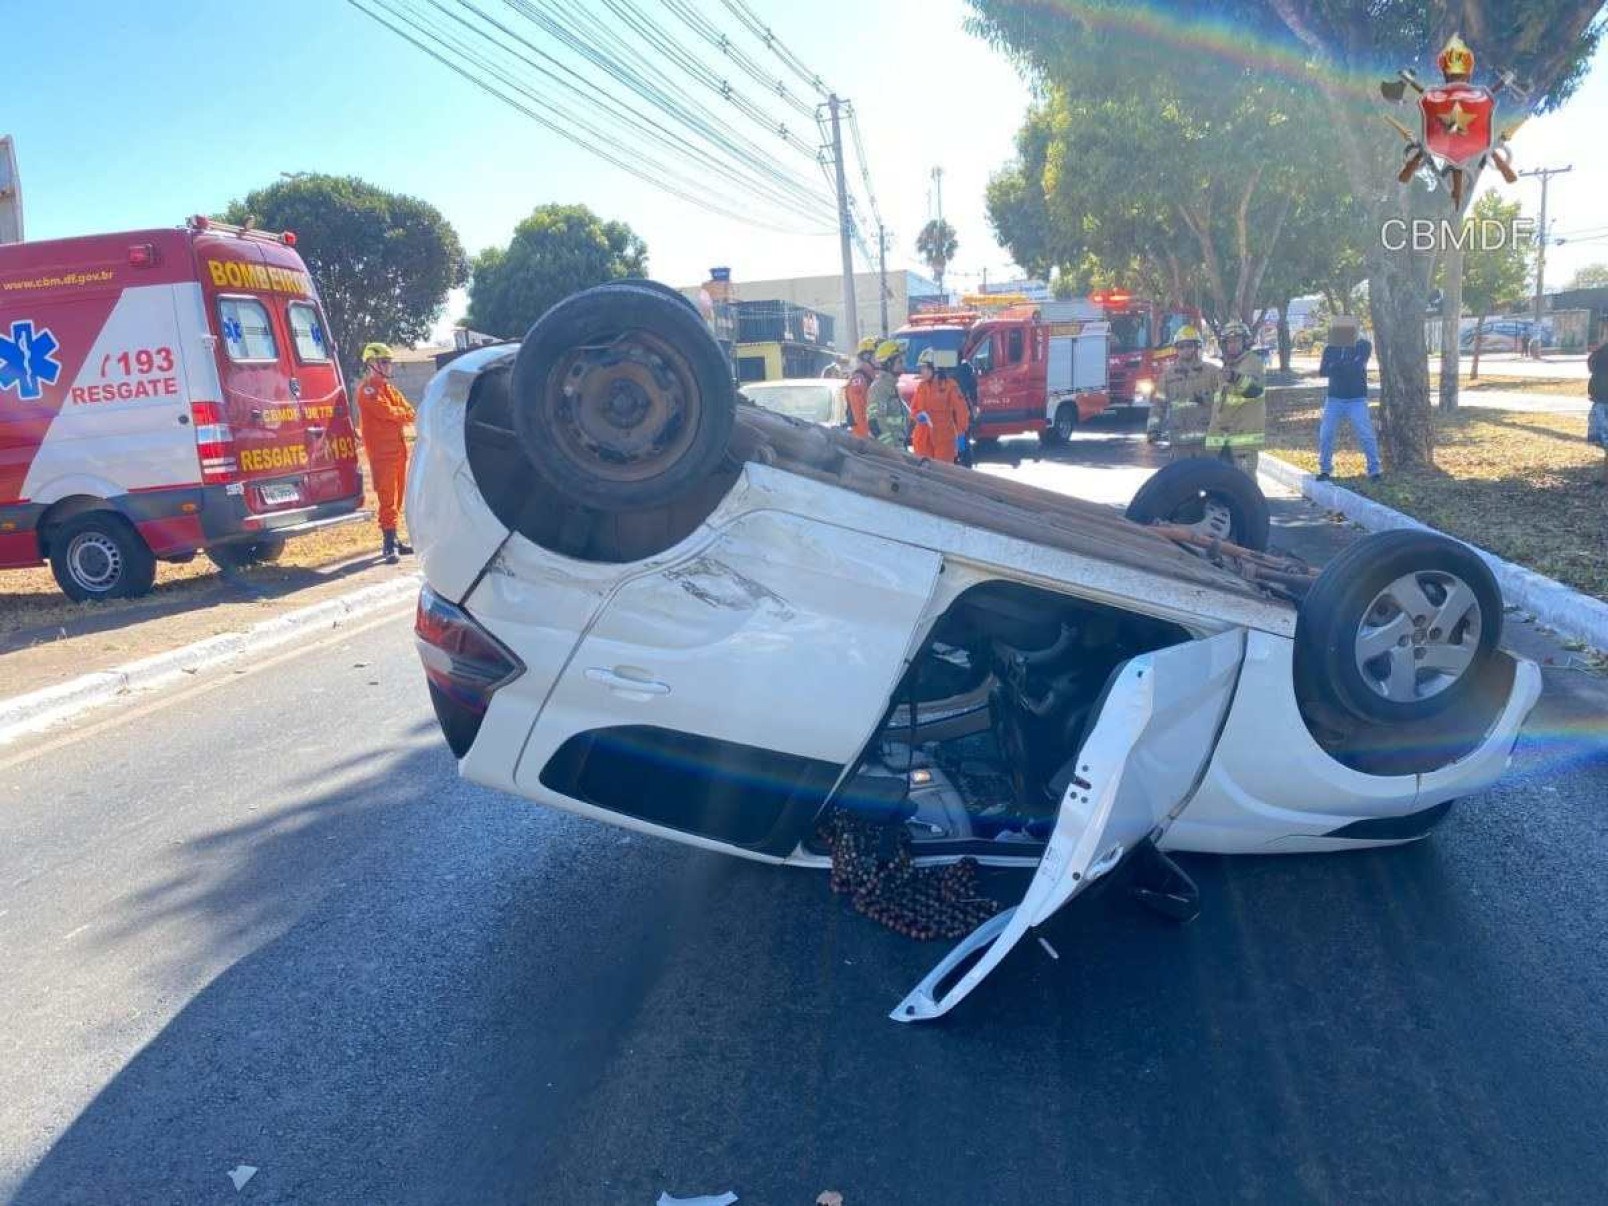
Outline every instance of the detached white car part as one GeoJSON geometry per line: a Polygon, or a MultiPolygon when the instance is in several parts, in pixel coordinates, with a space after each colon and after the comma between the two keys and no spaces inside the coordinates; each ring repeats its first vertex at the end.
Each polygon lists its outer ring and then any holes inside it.
{"type": "Polygon", "coordinates": [[[1187,916],[1192,888],[1164,852],[1313,852],[1397,843],[1423,836],[1454,799],[1494,782],[1541,687],[1538,668],[1495,649],[1501,600],[1471,552],[1416,532],[1360,541],[1321,576],[1222,541],[1225,507],[1237,530],[1256,534],[1255,493],[1216,462],[1174,467],[1154,481],[1147,515],[1176,522],[1149,529],[1099,507],[898,452],[732,401],[726,366],[690,306],[652,285],[626,282],[574,296],[543,317],[522,346],[476,350],[444,367],[427,390],[406,507],[426,578],[417,627],[433,703],[465,778],[628,828],[769,863],[827,867],[817,825],[833,805],[905,825],[920,864],[974,857],[987,865],[1037,867],[1025,898],[966,938],[892,1014],[900,1022],[939,1017],[966,996],[1027,931],[1126,863],[1152,902],[1187,916]]]}

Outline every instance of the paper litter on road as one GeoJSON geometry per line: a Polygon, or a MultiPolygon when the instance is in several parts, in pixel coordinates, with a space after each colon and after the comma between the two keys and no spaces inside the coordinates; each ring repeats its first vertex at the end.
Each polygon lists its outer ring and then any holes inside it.
{"type": "Polygon", "coordinates": [[[241,1164],[230,1170],[227,1174],[233,1183],[237,1192],[241,1190],[252,1178],[258,1171],[257,1167],[241,1164]]]}
{"type": "Polygon", "coordinates": [[[717,1196],[709,1195],[686,1198],[673,1197],[666,1192],[662,1192],[655,1206],[729,1206],[739,1200],[735,1193],[728,1191],[717,1196]]]}

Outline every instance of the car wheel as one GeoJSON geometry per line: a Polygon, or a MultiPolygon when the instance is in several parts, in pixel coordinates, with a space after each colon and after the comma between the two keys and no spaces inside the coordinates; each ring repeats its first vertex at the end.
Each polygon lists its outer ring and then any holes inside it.
{"type": "Polygon", "coordinates": [[[1295,634],[1302,692],[1338,706],[1357,718],[1377,723],[1406,723],[1447,711],[1475,690],[1502,633],[1502,604],[1499,586],[1485,561],[1466,545],[1434,532],[1398,530],[1370,535],[1347,548],[1327,566],[1302,603],[1295,634]]]}
{"type": "Polygon", "coordinates": [[[1143,524],[1161,523],[1184,526],[1208,538],[1223,540],[1260,552],[1268,548],[1270,536],[1270,514],[1265,496],[1251,477],[1229,463],[1216,458],[1197,457],[1177,460],[1161,468],[1145,482],[1126,509],[1127,518],[1143,524]]]}
{"type": "Polygon", "coordinates": [[[138,597],[150,592],[154,582],[156,561],[147,544],[128,520],[114,512],[93,512],[70,519],[50,536],[50,558],[53,574],[61,590],[75,602],[138,597]]]}
{"type": "Polygon", "coordinates": [[[660,282],[644,278],[626,278],[608,283],[596,288],[604,290],[633,289],[649,291],[674,300],[691,309],[694,314],[698,314],[697,304],[676,289],[660,282]]]}
{"type": "Polygon", "coordinates": [[[281,537],[267,537],[256,541],[233,543],[206,549],[206,556],[221,570],[236,570],[259,564],[277,561],[284,552],[286,541],[281,537]]]}
{"type": "Polygon", "coordinates": [[[514,426],[522,448],[538,474],[568,500],[596,510],[611,512],[664,505],[680,497],[715,470],[724,458],[735,421],[735,392],[725,357],[693,307],[658,286],[618,283],[577,293],[554,306],[530,329],[515,362],[511,381],[514,426]]]}

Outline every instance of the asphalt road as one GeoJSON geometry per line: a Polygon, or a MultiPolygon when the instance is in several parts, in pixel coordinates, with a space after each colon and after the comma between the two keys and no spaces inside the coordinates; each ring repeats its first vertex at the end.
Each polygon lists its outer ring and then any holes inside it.
{"type": "MultiPolygon", "coordinates": [[[[128,708],[0,761],[0,1195],[19,1202],[436,1202],[629,1203],[734,1189],[745,1203],[808,1203],[832,1188],[849,1204],[976,1202],[1600,1200],[1608,1189],[1608,962],[1601,956],[1608,923],[1604,683],[1574,670],[1554,669],[1508,780],[1459,807],[1431,840],[1406,849],[1335,856],[1187,860],[1206,905],[1198,922],[1178,929],[1110,895],[1075,906],[1046,930],[1059,959],[1028,942],[953,1016],[935,1027],[897,1027],[884,1014],[942,953],[943,944],[912,944],[846,911],[818,874],[774,870],[632,836],[461,784],[437,736],[402,613],[355,633],[128,708]],[[259,1170],[238,1194],[226,1173],[243,1164],[259,1170]]],[[[1335,526],[1284,502],[1277,540],[1313,551],[1346,538],[1335,526]]],[[[1096,435],[1073,454],[1114,468],[1134,447],[1096,435]]],[[[1076,469],[1027,463],[1026,470],[1073,483],[1076,469]]],[[[1518,628],[1526,652],[1568,658],[1518,628]]]]}

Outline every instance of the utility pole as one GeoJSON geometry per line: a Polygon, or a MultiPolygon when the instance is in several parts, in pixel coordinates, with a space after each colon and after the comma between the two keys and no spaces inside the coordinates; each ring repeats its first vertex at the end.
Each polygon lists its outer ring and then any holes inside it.
{"type": "Polygon", "coordinates": [[[1551,176],[1572,172],[1572,164],[1559,168],[1544,168],[1518,173],[1522,177],[1539,177],[1541,181],[1541,198],[1538,239],[1537,274],[1534,304],[1534,320],[1532,332],[1538,342],[1532,344],[1535,355],[1539,358],[1539,334],[1543,311],[1544,293],[1545,250],[1547,239],[1547,209],[1548,187],[1551,176]]]}
{"type": "Polygon", "coordinates": [[[846,329],[846,345],[852,353],[860,339],[851,245],[851,225],[840,120],[841,101],[834,92],[828,99],[838,204],[840,244],[844,297],[844,314],[846,329]]]}
{"type": "Polygon", "coordinates": [[[879,223],[878,230],[880,315],[881,319],[880,331],[881,337],[886,338],[889,328],[887,271],[886,265],[887,236],[884,226],[879,223]]]}
{"type": "Polygon", "coordinates": [[[932,178],[934,182],[935,190],[936,220],[941,224],[943,220],[942,197],[942,182],[943,170],[941,166],[935,166],[932,170],[932,178]]]}

